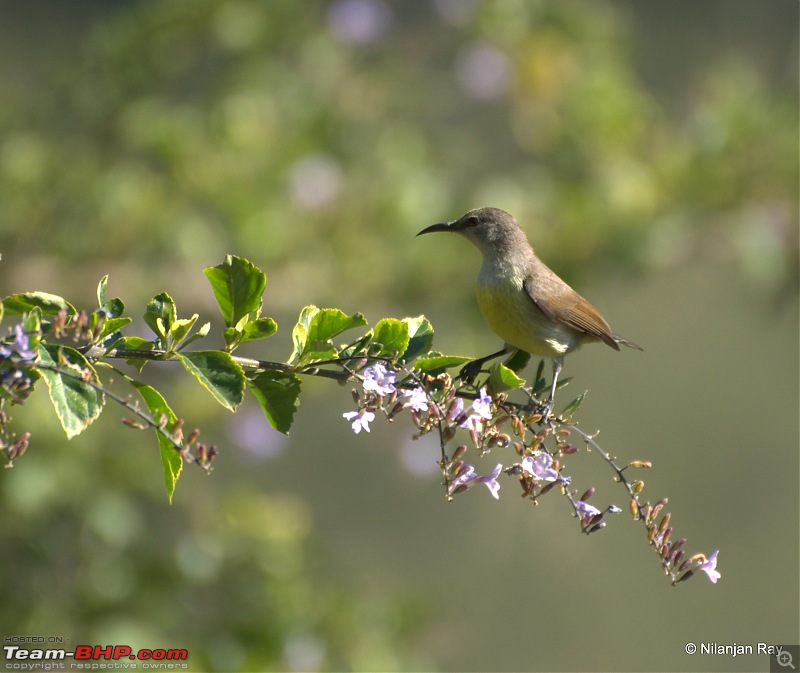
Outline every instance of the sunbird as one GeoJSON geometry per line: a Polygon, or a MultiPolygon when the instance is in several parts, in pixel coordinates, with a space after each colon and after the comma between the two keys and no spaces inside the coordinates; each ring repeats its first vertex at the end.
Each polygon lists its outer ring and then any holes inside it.
{"type": "Polygon", "coordinates": [[[478,248],[482,255],[482,263],[477,280],[477,298],[480,309],[489,326],[505,343],[504,349],[475,361],[479,367],[487,360],[518,349],[534,355],[552,359],[553,377],[548,404],[551,409],[559,374],[563,366],[565,356],[585,343],[600,341],[619,351],[621,344],[637,350],[643,350],[639,345],[614,332],[595,307],[572,288],[538,258],[524,233],[513,216],[499,208],[483,207],[468,212],[455,221],[434,224],[421,231],[418,235],[434,232],[453,232],[465,237],[478,248]]]}

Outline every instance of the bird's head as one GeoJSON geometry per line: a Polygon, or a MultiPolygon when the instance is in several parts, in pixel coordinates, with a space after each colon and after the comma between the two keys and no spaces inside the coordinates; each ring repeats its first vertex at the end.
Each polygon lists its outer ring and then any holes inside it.
{"type": "Polygon", "coordinates": [[[418,235],[440,231],[458,233],[472,242],[484,255],[490,255],[504,254],[520,245],[527,249],[527,240],[514,217],[505,211],[495,207],[483,207],[468,212],[455,221],[434,224],[420,231],[418,235]]]}

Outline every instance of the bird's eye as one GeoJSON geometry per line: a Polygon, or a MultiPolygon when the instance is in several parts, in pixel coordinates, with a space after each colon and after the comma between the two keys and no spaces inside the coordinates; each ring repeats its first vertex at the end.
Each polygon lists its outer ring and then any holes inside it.
{"type": "Polygon", "coordinates": [[[466,226],[469,227],[474,227],[478,225],[479,221],[477,217],[475,216],[471,216],[467,219],[466,226]]]}

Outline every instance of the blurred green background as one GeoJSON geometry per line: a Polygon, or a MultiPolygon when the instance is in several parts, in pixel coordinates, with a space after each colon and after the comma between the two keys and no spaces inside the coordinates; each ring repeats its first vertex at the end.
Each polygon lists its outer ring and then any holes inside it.
{"type": "MultiPolygon", "coordinates": [[[[798,616],[798,4],[792,0],[681,0],[665,4],[615,1],[334,0],[330,2],[31,0],[0,4],[0,286],[3,292],[48,290],[90,309],[99,277],[139,316],[148,297],[168,290],[181,312],[221,325],[202,270],[232,252],[249,258],[268,273],[265,312],[279,320],[279,334],[249,353],[274,360],[289,357],[291,327],[302,305],[311,303],[379,317],[426,314],[434,323],[439,350],[478,356],[498,347],[473,300],[478,254],[462,240],[413,238],[421,228],[486,204],[515,213],[543,259],[599,307],[615,329],[645,346],[644,354],[589,347],[568,360],[572,392],[590,391],[579,418],[614,455],[654,461],[645,492],[654,500],[668,495],[677,536],[687,536],[689,551],[720,552],[721,581],[714,587],[702,577],[671,590],[639,528],[622,514],[600,535],[581,537],[562,499],[550,496],[534,509],[507,483],[497,503],[480,489],[445,503],[430,440],[413,441],[407,418],[355,437],[340,415],[353,406],[348,389],[308,379],[290,438],[272,432],[254,402],[232,417],[175,369],[149,366],[145,374],[164,389],[176,413],[222,449],[212,476],[187,468],[168,507],[154,439],[122,427],[113,408],[79,438],[67,443],[42,389],[13,414],[17,428],[34,432],[26,457],[1,475],[0,634],[58,636],[74,643],[189,648],[191,670],[765,671],[765,657],[686,656],[685,643],[798,643],[798,616]]],[[[598,485],[597,500],[626,503],[598,456],[581,454],[567,464],[579,485],[598,485]]]]}

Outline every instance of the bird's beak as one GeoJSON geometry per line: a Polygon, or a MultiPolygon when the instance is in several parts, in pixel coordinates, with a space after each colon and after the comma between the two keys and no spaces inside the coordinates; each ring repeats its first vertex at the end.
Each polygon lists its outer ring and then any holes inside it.
{"type": "Polygon", "coordinates": [[[441,231],[453,231],[453,223],[443,222],[441,223],[434,224],[424,229],[417,234],[417,236],[428,233],[436,232],[441,231]]]}

